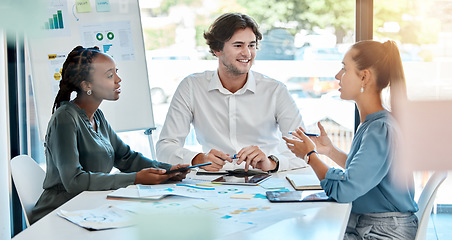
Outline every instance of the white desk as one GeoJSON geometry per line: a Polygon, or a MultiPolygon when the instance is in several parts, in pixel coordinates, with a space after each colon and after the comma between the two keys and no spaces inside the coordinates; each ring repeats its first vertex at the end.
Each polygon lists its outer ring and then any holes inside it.
{"type": "MultiPolygon", "coordinates": [[[[256,225],[243,231],[233,233],[222,236],[217,236],[221,239],[260,239],[343,239],[343,237],[351,208],[351,204],[340,204],[332,202],[298,203],[271,203],[263,198],[260,203],[276,208],[282,209],[287,212],[293,212],[294,215],[286,219],[278,219],[274,214],[268,217],[264,223],[256,225]]],[[[13,240],[32,239],[63,239],[68,240],[75,239],[90,240],[107,239],[111,240],[118,239],[137,239],[136,227],[132,227],[98,231],[90,231],[82,228],[56,215],[55,210],[13,238],[13,240]]],[[[123,201],[106,199],[106,195],[112,191],[85,191],[63,205],[59,209],[70,211],[92,209],[107,204],[123,204],[131,201],[123,201]]],[[[273,174],[272,179],[283,179],[286,173],[312,174],[311,169],[306,168],[292,171],[273,174]]],[[[167,229],[169,237],[164,239],[171,239],[171,232],[181,228],[179,224],[172,224],[177,226],[171,226],[167,229]]],[[[246,199],[235,199],[232,201],[240,201],[245,206],[249,205],[250,200],[246,199]]],[[[287,181],[280,180],[280,183],[286,184],[286,189],[293,190],[287,181]]],[[[264,193],[266,190],[259,186],[251,187],[264,193]]],[[[161,202],[170,201],[172,197],[160,200],[161,202]]],[[[190,177],[195,177],[195,174],[189,174],[190,177]]],[[[196,239],[202,239],[200,236],[196,239]]]]}

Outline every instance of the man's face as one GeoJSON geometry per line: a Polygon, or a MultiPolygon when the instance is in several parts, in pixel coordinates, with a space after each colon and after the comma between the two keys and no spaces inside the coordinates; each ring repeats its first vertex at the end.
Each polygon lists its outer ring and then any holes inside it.
{"type": "Polygon", "coordinates": [[[247,74],[253,64],[256,53],[257,44],[255,35],[251,28],[246,28],[244,29],[240,29],[235,32],[231,39],[224,43],[223,51],[214,52],[220,61],[220,71],[226,71],[224,73],[239,76],[245,74],[247,74]]]}

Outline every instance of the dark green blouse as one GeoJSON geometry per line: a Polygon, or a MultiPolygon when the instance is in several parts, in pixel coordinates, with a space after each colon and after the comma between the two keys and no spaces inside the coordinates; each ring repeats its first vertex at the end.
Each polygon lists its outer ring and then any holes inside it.
{"type": "Polygon", "coordinates": [[[146,158],[140,153],[132,151],[129,146],[121,140],[108,123],[100,109],[95,112],[94,116],[97,126],[97,132],[93,129],[85,112],[72,102],[62,102],[61,106],[53,114],[48,126],[45,142],[46,161],[47,165],[46,175],[43,185],[44,191],[33,210],[30,222],[34,222],[83,191],[94,191],[115,189],[134,184],[136,172],[142,169],[151,167],[156,168],[170,169],[171,165],[146,158]],[[122,173],[110,174],[113,166],[119,169],[122,173]]]}

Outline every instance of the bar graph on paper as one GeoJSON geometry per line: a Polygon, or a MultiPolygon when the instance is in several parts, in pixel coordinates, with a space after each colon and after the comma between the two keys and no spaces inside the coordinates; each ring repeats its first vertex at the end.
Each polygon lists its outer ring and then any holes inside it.
{"type": "Polygon", "coordinates": [[[44,29],[64,29],[64,24],[62,10],[57,10],[57,12],[48,18],[48,21],[44,23],[44,29]]]}
{"type": "Polygon", "coordinates": [[[42,19],[42,23],[40,25],[42,30],[51,37],[61,37],[70,35],[69,21],[72,16],[68,14],[68,6],[66,0],[49,0],[47,7],[47,11],[42,19]]]}

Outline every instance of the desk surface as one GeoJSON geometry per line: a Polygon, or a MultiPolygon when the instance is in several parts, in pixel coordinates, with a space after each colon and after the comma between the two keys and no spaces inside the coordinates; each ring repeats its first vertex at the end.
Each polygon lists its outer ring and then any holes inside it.
{"type": "MultiPolygon", "coordinates": [[[[257,204],[271,208],[274,212],[262,213],[252,226],[237,232],[233,231],[234,226],[240,226],[235,223],[224,224],[223,233],[213,235],[218,239],[257,239],[261,240],[266,239],[342,239],[345,231],[351,208],[351,204],[342,204],[331,202],[280,203],[271,203],[265,199],[254,200],[244,199],[228,199],[223,200],[217,199],[216,204],[229,203],[233,202],[245,208],[249,208],[257,204]],[[225,234],[229,229],[233,230],[225,234]]],[[[131,227],[98,231],[90,231],[80,227],[60,217],[58,217],[55,210],[37,222],[14,237],[13,240],[32,239],[63,239],[67,240],[76,239],[90,240],[107,239],[148,239],[153,236],[156,224],[167,228],[159,230],[166,232],[165,239],[211,239],[211,236],[204,238],[200,237],[199,231],[206,232],[201,223],[186,221],[192,230],[198,228],[197,237],[182,237],[177,231],[183,229],[184,219],[175,219],[171,223],[161,225],[166,216],[159,216],[152,218],[141,219],[144,223],[151,222],[148,226],[140,224],[146,228],[154,226],[154,231],[144,236],[142,227],[131,227]]],[[[140,204],[152,204],[156,201],[135,201],[113,200],[107,199],[106,195],[112,191],[85,191],[63,205],[59,208],[68,211],[92,209],[106,204],[115,205],[135,203],[140,204]]],[[[284,178],[287,173],[314,174],[310,168],[301,169],[273,174],[271,181],[276,184],[284,184],[287,189],[294,190],[284,178]]],[[[179,197],[168,197],[158,201],[159,204],[189,201],[194,199],[179,197]]],[[[259,186],[246,186],[240,188],[249,188],[256,192],[265,193],[266,189],[259,186]]],[[[192,172],[187,177],[193,181],[197,176],[192,172]]],[[[208,224],[205,225],[217,229],[221,226],[208,224]]],[[[222,188],[237,188],[231,185],[223,185],[222,188]]]]}

